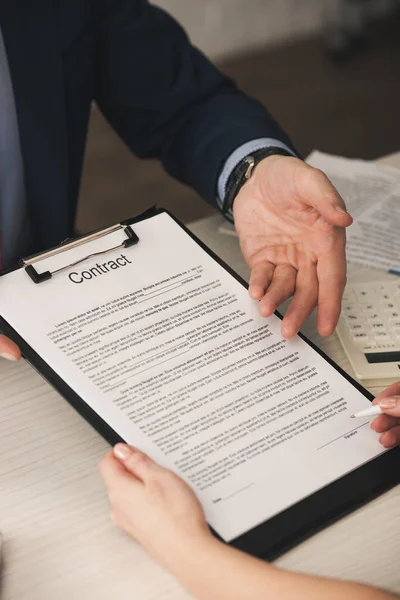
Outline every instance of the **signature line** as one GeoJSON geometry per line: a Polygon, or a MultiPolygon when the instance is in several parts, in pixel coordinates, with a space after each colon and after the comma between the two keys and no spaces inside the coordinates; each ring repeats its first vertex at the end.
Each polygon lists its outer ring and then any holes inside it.
{"type": "Polygon", "coordinates": [[[363,427],[369,423],[369,420],[361,425],[345,433],[331,441],[316,449],[319,450],[329,445],[342,438],[350,433],[363,427]]]}
{"type": "Polygon", "coordinates": [[[253,483],[250,484],[234,492],[229,495],[224,497],[223,500],[226,500],[236,495],[253,486],[255,484],[253,483]]]}

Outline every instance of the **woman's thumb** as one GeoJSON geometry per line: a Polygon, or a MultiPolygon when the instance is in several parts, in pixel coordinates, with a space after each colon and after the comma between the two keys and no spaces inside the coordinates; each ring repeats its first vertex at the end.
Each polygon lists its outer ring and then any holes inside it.
{"type": "Polygon", "coordinates": [[[114,448],[114,455],[124,466],[126,470],[139,479],[145,481],[155,464],[147,455],[132,446],[126,444],[118,443],[114,448]]]}
{"type": "Polygon", "coordinates": [[[11,340],[5,336],[0,334],[0,357],[10,360],[17,360],[21,358],[21,353],[17,345],[11,340]]]}

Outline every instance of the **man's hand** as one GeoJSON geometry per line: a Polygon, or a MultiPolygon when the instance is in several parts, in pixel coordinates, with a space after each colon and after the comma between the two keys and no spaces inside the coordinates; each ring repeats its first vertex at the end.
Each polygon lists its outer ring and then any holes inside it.
{"type": "Polygon", "coordinates": [[[379,404],[382,410],[386,414],[380,415],[373,420],[370,427],[376,432],[381,434],[379,440],[382,445],[387,448],[395,447],[400,445],[400,381],[389,387],[373,400],[373,404],[379,404]]]}
{"type": "Polygon", "coordinates": [[[259,301],[259,311],[262,316],[270,316],[281,303],[294,294],[293,298],[282,324],[282,333],[285,338],[293,337],[313,310],[318,304],[318,332],[325,337],[333,332],[339,317],[346,278],[345,245],[345,227],[351,225],[353,219],[346,211],[344,202],[328,179],[322,172],[307,165],[299,159],[275,155],[266,158],[258,164],[252,176],[241,189],[235,200],[233,209],[235,224],[243,254],[251,270],[249,292],[252,298],[259,301]]]}
{"type": "Polygon", "coordinates": [[[15,343],[5,336],[0,334],[0,357],[10,360],[19,360],[21,357],[21,353],[18,347],[15,343]]]}

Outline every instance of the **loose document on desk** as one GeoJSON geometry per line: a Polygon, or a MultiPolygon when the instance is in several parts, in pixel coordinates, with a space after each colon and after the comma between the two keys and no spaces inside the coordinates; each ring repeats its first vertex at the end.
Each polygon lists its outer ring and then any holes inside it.
{"type": "Polygon", "coordinates": [[[386,166],[366,161],[342,158],[325,154],[315,150],[306,161],[312,166],[323,170],[328,176],[345,201],[348,212],[354,217],[354,222],[347,230],[347,238],[346,251],[348,261],[365,266],[379,269],[399,271],[400,259],[400,169],[386,166]]]}
{"type": "MultiPolygon", "coordinates": [[[[103,262],[93,258],[36,286],[22,268],[0,278],[0,314],[50,366],[125,440],[148,453],[151,457],[178,473],[192,486],[203,504],[209,524],[228,542],[383,452],[367,422],[355,423],[348,416],[369,406],[369,401],[300,337],[286,342],[280,335],[281,320],[277,317],[261,318],[246,289],[212,258],[165,212],[133,226],[140,240],[136,247],[110,253],[103,262]]],[[[121,242],[122,230],[67,252],[68,263],[121,242]]],[[[65,253],[40,262],[40,270],[54,270],[66,264],[65,253]]]]}

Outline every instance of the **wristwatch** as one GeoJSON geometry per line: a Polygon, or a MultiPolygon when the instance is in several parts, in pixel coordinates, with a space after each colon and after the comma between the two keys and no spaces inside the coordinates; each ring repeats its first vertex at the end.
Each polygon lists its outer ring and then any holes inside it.
{"type": "Polygon", "coordinates": [[[234,200],[241,188],[251,176],[257,164],[267,157],[273,155],[281,155],[291,157],[295,156],[283,148],[270,146],[255,151],[243,158],[233,170],[228,179],[225,190],[225,196],[222,202],[221,198],[219,201],[223,215],[229,216],[232,210],[234,200]]]}

